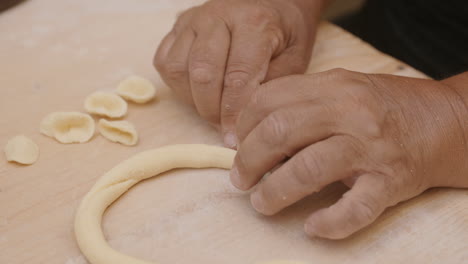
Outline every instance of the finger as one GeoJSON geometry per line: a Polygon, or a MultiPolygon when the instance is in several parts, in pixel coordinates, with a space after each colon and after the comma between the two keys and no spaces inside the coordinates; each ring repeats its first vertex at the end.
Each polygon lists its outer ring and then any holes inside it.
{"type": "Polygon", "coordinates": [[[162,78],[185,102],[192,103],[192,98],[189,81],[188,70],[188,60],[192,44],[195,38],[195,33],[191,30],[185,30],[178,35],[169,51],[168,52],[166,57],[159,67],[159,69],[162,78]]]}
{"type": "Polygon", "coordinates": [[[327,185],[334,182],[353,175],[355,172],[353,165],[357,163],[359,158],[355,150],[352,142],[347,138],[343,136],[336,136],[312,145],[302,150],[295,155],[276,171],[258,185],[257,189],[251,194],[251,202],[254,208],[259,212],[266,215],[271,215],[309,195],[320,190],[327,185]]]}
{"type": "Polygon", "coordinates": [[[297,46],[292,46],[283,51],[279,56],[275,58],[270,62],[267,74],[264,81],[268,81],[282,77],[297,74],[303,74],[306,70],[308,66],[310,59],[310,53],[311,55],[310,47],[306,47],[303,45],[295,45],[297,46]]]}
{"type": "Polygon", "coordinates": [[[153,64],[155,68],[159,71],[161,70],[166,60],[167,55],[173,44],[176,38],[176,37],[173,31],[171,31],[164,37],[159,46],[156,52],[153,60],[153,64]]]}
{"type": "Polygon", "coordinates": [[[235,127],[238,114],[248,101],[255,88],[264,80],[270,60],[278,47],[280,41],[275,41],[274,38],[262,32],[252,29],[240,29],[232,31],[231,45],[225,73],[224,84],[221,106],[221,123],[225,138],[226,145],[230,147],[235,147],[236,143],[235,136],[235,127]]]}
{"type": "Polygon", "coordinates": [[[223,86],[225,67],[229,50],[230,36],[229,31],[224,23],[214,23],[206,25],[201,25],[197,31],[197,37],[192,47],[189,62],[189,71],[192,96],[197,110],[202,117],[213,123],[219,123],[220,117],[220,105],[223,86]]]}
{"type": "Polygon", "coordinates": [[[305,228],[306,233],[311,236],[315,236],[332,239],[339,239],[344,238],[359,230],[373,222],[390,204],[387,189],[385,182],[380,175],[376,175],[366,174],[359,177],[352,188],[347,192],[343,196],[340,200],[333,205],[327,208],[321,209],[312,214],[306,221],[305,228]]]}
{"type": "Polygon", "coordinates": [[[273,167],[281,161],[288,157],[292,157],[297,151],[307,146],[329,137],[338,132],[337,127],[337,114],[332,111],[329,106],[321,104],[305,103],[294,105],[282,108],[270,114],[254,128],[241,144],[236,155],[233,168],[231,175],[231,179],[234,185],[239,188],[245,190],[250,188],[254,185],[273,167]]]}
{"type": "Polygon", "coordinates": [[[236,132],[239,142],[242,142],[255,127],[270,114],[278,109],[291,105],[301,104],[307,102],[318,99],[318,89],[315,88],[321,84],[312,77],[303,75],[294,75],[271,81],[260,86],[252,95],[248,103],[241,112],[237,121],[236,132]]]}

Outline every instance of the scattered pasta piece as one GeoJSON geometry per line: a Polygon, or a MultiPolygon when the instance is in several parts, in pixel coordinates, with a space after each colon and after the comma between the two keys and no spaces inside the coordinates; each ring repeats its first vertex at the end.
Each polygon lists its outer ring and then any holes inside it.
{"type": "Polygon", "coordinates": [[[115,94],[106,92],[95,92],[87,97],[85,100],[84,106],[87,112],[98,115],[106,116],[110,118],[118,118],[122,117],[126,114],[127,110],[127,103],[119,96],[115,94]]]}
{"type": "Polygon", "coordinates": [[[137,103],[145,103],[149,101],[155,97],[156,90],[152,83],[148,80],[144,78],[134,75],[129,77],[124,80],[118,85],[117,92],[120,96],[127,100],[137,103]]]}
{"type": "Polygon", "coordinates": [[[11,162],[15,162],[26,165],[30,165],[36,162],[39,156],[39,149],[37,145],[29,138],[23,135],[19,135],[14,137],[8,141],[6,145],[4,150],[6,157],[7,161],[11,162]]]}
{"type": "Polygon", "coordinates": [[[94,134],[95,130],[95,125],[94,121],[90,115],[78,112],[53,112],[44,118],[41,123],[40,128],[40,132],[50,137],[54,138],[58,141],[65,144],[72,143],[83,143],[89,141],[94,134]]]}
{"type": "Polygon", "coordinates": [[[104,119],[100,119],[98,123],[98,127],[99,131],[104,137],[113,142],[117,142],[122,144],[131,146],[136,144],[138,140],[138,135],[136,130],[134,126],[130,122],[126,121],[109,121],[104,119]]]}

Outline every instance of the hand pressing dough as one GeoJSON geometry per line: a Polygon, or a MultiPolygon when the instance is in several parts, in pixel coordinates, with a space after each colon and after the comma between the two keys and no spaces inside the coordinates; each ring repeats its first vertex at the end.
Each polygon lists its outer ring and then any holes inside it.
{"type": "Polygon", "coordinates": [[[84,106],[87,112],[98,115],[105,116],[112,118],[119,118],[124,116],[127,112],[127,103],[119,96],[115,94],[106,92],[95,92],[87,97],[85,100],[84,106]]]}
{"type": "Polygon", "coordinates": [[[138,140],[138,135],[134,125],[127,121],[109,121],[102,118],[98,123],[98,129],[103,136],[109,140],[113,142],[117,142],[126,145],[131,146],[136,144],[138,140]]]}
{"type": "Polygon", "coordinates": [[[6,145],[4,150],[6,157],[7,161],[11,162],[15,162],[26,165],[30,165],[36,162],[39,156],[39,149],[37,145],[33,141],[27,137],[22,135],[14,137],[8,141],[6,145]]]}
{"type": "MultiPolygon", "coordinates": [[[[234,150],[220,147],[198,144],[191,144],[187,145],[173,145],[142,152],[124,161],[113,168],[99,179],[83,199],[78,209],[75,219],[75,233],[76,239],[81,250],[91,264],[154,264],[154,263],[138,259],[121,253],[111,248],[107,243],[104,237],[101,227],[102,216],[107,207],[134,185],[140,181],[157,175],[169,170],[177,168],[203,168],[212,167],[230,169],[232,165],[235,154],[234,150]]],[[[267,264],[282,264],[282,261],[272,261],[267,264]]]]}
{"type": "Polygon", "coordinates": [[[50,137],[54,138],[58,141],[65,144],[72,143],[83,143],[89,141],[94,134],[95,130],[95,124],[93,119],[87,114],[82,113],[78,112],[53,112],[44,118],[41,123],[40,128],[40,132],[50,137]]]}
{"type": "Polygon", "coordinates": [[[136,103],[145,103],[149,101],[154,98],[156,90],[152,83],[148,80],[138,76],[133,75],[129,77],[124,80],[118,85],[117,92],[120,96],[127,100],[132,101],[136,103]]]}

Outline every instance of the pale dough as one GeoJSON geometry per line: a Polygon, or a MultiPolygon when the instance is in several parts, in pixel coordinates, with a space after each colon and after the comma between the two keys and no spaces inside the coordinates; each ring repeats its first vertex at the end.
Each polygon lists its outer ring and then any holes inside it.
{"type": "Polygon", "coordinates": [[[93,114],[104,116],[111,118],[119,118],[124,116],[127,112],[127,103],[121,97],[116,94],[111,93],[107,92],[95,92],[90,95],[85,99],[84,106],[87,112],[93,114]]]}
{"type": "Polygon", "coordinates": [[[19,135],[14,137],[8,141],[6,145],[4,150],[6,157],[7,161],[20,163],[21,164],[28,165],[32,164],[36,162],[39,156],[39,149],[37,145],[29,138],[23,135],[19,135]]]}
{"type": "Polygon", "coordinates": [[[65,144],[72,143],[83,143],[89,141],[94,134],[95,130],[95,125],[94,121],[90,115],[78,112],[53,112],[44,118],[41,123],[40,128],[40,132],[50,137],[54,138],[58,141],[65,144]]]}
{"type": "Polygon", "coordinates": [[[126,145],[131,146],[136,144],[138,140],[138,135],[136,130],[132,123],[125,121],[109,121],[104,119],[100,119],[98,123],[98,129],[102,136],[113,142],[117,142],[126,145]]]}
{"type": "MultiPolygon", "coordinates": [[[[114,167],[99,179],[83,199],[78,209],[75,219],[75,237],[82,252],[87,258],[91,264],[154,264],[154,263],[132,257],[121,253],[111,248],[107,243],[104,237],[101,227],[102,216],[107,207],[134,185],[140,181],[157,175],[169,170],[177,168],[203,168],[212,167],[230,169],[232,165],[235,154],[234,150],[220,147],[198,144],[190,144],[186,145],[172,145],[139,153],[114,167]]],[[[292,264],[297,262],[271,261],[263,264],[292,264]]]]}
{"type": "Polygon", "coordinates": [[[155,97],[156,90],[152,83],[148,80],[139,76],[133,75],[120,82],[117,88],[117,93],[122,97],[127,100],[137,103],[145,103],[149,101],[155,97]]]}

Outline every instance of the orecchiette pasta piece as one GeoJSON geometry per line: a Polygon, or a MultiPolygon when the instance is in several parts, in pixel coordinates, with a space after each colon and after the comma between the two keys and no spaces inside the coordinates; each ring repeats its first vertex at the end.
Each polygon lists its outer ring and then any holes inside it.
{"type": "Polygon", "coordinates": [[[36,162],[39,156],[39,149],[37,145],[29,138],[23,135],[19,135],[14,137],[8,141],[6,145],[4,150],[6,157],[7,161],[12,162],[16,162],[21,164],[28,165],[32,164],[36,162]]]}
{"type": "Polygon", "coordinates": [[[131,146],[136,144],[138,140],[138,135],[134,125],[127,121],[109,121],[104,119],[100,119],[98,123],[98,129],[101,134],[102,135],[109,140],[113,142],[121,143],[122,144],[131,146]]]}
{"type": "Polygon", "coordinates": [[[41,123],[40,128],[40,132],[50,137],[54,138],[58,141],[65,144],[72,143],[83,143],[89,141],[94,134],[95,130],[95,125],[94,121],[90,115],[78,112],[53,112],[44,118],[41,123]]]}
{"type": "Polygon", "coordinates": [[[106,92],[95,92],[87,97],[85,100],[84,106],[87,112],[98,115],[106,116],[110,118],[118,118],[122,117],[126,114],[127,110],[127,103],[119,96],[115,94],[106,92]]]}
{"type": "Polygon", "coordinates": [[[155,97],[156,90],[152,83],[148,80],[144,78],[137,76],[133,75],[120,82],[117,89],[117,93],[122,97],[127,100],[132,101],[136,103],[145,103],[149,101],[155,97]]]}

